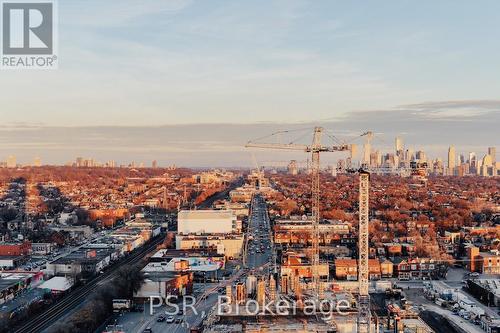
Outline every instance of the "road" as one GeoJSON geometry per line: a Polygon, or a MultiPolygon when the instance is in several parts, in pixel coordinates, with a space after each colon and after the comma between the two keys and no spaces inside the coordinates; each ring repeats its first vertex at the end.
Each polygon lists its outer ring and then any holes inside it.
{"type": "MultiPolygon", "coordinates": [[[[168,332],[185,333],[189,332],[189,329],[200,324],[205,317],[216,305],[220,294],[216,291],[219,289],[224,289],[227,285],[232,284],[237,280],[243,277],[247,271],[246,269],[241,269],[235,272],[231,278],[216,284],[199,285],[198,292],[194,293],[195,302],[194,303],[194,310],[187,305],[183,315],[177,315],[173,318],[182,318],[183,322],[176,324],[175,323],[157,322],[157,318],[167,310],[165,306],[154,309],[153,315],[150,315],[148,304],[146,304],[144,313],[140,314],[128,313],[118,319],[116,324],[122,326],[125,332],[131,332],[140,333],[149,327],[155,332],[163,332],[168,330],[168,332]]],[[[191,304],[189,299],[186,304],[191,304]]],[[[171,307],[169,312],[174,312],[171,307]]],[[[182,308],[182,302],[178,304],[182,308]]],[[[264,264],[263,269],[268,265],[264,264]]]]}
{"type": "Polygon", "coordinates": [[[247,239],[248,241],[245,247],[246,255],[245,263],[247,268],[254,269],[267,263],[268,263],[272,266],[275,260],[269,218],[267,210],[267,206],[264,198],[259,195],[255,195],[252,200],[247,233],[247,239]]]}
{"type": "Polygon", "coordinates": [[[234,272],[229,279],[216,284],[199,285],[193,296],[195,297],[195,311],[189,308],[181,315],[174,316],[174,318],[182,318],[182,323],[175,323],[157,322],[158,316],[164,313],[167,308],[164,306],[160,308],[155,308],[154,315],[150,316],[148,305],[145,306],[145,311],[143,314],[131,313],[126,314],[119,318],[116,324],[122,326],[125,332],[129,332],[140,333],[149,327],[155,332],[164,332],[185,333],[189,332],[189,328],[199,325],[205,316],[216,307],[219,294],[218,290],[241,279],[250,271],[266,273],[273,264],[275,260],[272,241],[269,217],[265,200],[260,195],[256,195],[252,200],[248,225],[247,236],[252,236],[253,240],[249,240],[245,246],[244,257],[245,255],[245,268],[234,272]]]}
{"type": "MultiPolygon", "coordinates": [[[[144,305],[145,311],[142,313],[128,313],[118,318],[116,324],[121,326],[124,332],[134,332],[141,333],[147,328],[151,328],[153,332],[163,332],[184,333],[189,332],[189,328],[195,326],[201,322],[202,320],[217,303],[218,293],[212,293],[195,307],[197,311],[192,311],[188,306],[184,311],[185,315],[174,315],[173,318],[182,318],[182,323],[176,323],[158,322],[157,320],[158,316],[162,315],[169,316],[164,312],[168,309],[165,305],[154,309],[152,317],[150,314],[149,304],[144,305]]],[[[173,308],[168,308],[170,313],[175,312],[173,308]]],[[[198,299],[201,295],[195,293],[195,297],[198,299]]],[[[183,306],[179,304],[181,308],[183,306]]]]}

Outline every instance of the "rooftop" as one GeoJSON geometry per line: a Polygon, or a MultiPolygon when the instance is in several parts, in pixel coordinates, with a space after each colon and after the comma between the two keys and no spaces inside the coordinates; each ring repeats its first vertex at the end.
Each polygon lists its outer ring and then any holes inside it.
{"type": "Polygon", "coordinates": [[[181,210],[178,214],[178,219],[198,219],[202,220],[207,219],[232,219],[234,216],[234,212],[231,210],[181,210]]]}
{"type": "Polygon", "coordinates": [[[110,255],[115,250],[109,249],[87,249],[81,248],[81,249],[74,251],[63,257],[51,262],[51,264],[64,264],[76,262],[96,262],[100,261],[110,255]]]}
{"type": "Polygon", "coordinates": [[[68,278],[56,276],[38,286],[38,288],[43,289],[49,289],[53,291],[65,291],[69,289],[70,289],[73,284],[72,283],[68,278]]]}

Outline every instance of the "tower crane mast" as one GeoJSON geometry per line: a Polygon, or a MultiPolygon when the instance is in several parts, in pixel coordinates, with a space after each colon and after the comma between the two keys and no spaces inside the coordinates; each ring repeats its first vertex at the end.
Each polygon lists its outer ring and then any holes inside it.
{"type": "MultiPolygon", "coordinates": [[[[313,141],[311,145],[268,143],[257,143],[249,142],[245,147],[276,149],[303,151],[312,154],[312,167],[311,207],[313,218],[312,250],[312,267],[313,283],[316,295],[320,298],[319,259],[319,233],[320,211],[320,152],[334,152],[351,150],[351,145],[325,146],[321,145],[321,138],[323,131],[322,127],[314,127],[313,141]]],[[[358,311],[357,325],[358,333],[370,333],[371,329],[370,299],[369,292],[369,200],[370,174],[362,168],[357,171],[359,174],[359,238],[358,242],[359,246],[358,278],[359,288],[358,311]]],[[[369,156],[370,142],[373,136],[373,132],[367,132],[360,135],[366,137],[365,154],[369,156]]],[[[367,162],[361,167],[367,167],[369,164],[369,157],[367,162]]],[[[355,172],[351,168],[351,172],[355,172]]]]}
{"type": "Polygon", "coordinates": [[[368,172],[361,170],[359,172],[359,239],[358,243],[359,251],[359,257],[358,278],[359,286],[358,315],[358,333],[370,333],[370,310],[369,287],[369,265],[368,261],[369,245],[369,225],[369,178],[370,176],[368,172]]]}

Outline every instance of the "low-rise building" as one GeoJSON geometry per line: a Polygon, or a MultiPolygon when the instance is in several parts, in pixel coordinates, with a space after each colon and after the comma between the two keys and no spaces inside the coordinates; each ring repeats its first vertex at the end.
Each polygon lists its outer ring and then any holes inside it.
{"type": "Polygon", "coordinates": [[[23,242],[0,242],[0,256],[25,256],[30,255],[31,251],[31,244],[28,240],[23,242]]]}
{"type": "Polygon", "coordinates": [[[69,234],[70,238],[78,240],[83,240],[90,237],[93,233],[93,229],[89,226],[85,225],[79,226],[65,226],[59,225],[61,226],[51,226],[50,229],[54,231],[62,232],[66,232],[69,234]]]}
{"type": "Polygon", "coordinates": [[[37,288],[47,290],[56,295],[65,293],[66,292],[73,286],[74,282],[72,279],[66,277],[60,276],[55,276],[39,285],[37,288]]]}
{"type": "Polygon", "coordinates": [[[419,279],[428,280],[435,279],[439,274],[439,269],[440,267],[435,260],[427,258],[410,258],[408,259],[396,260],[395,266],[396,268],[397,276],[399,280],[421,280],[419,279]]]}
{"type": "Polygon", "coordinates": [[[218,235],[214,234],[206,235],[192,235],[176,235],[176,249],[181,250],[198,249],[216,250],[218,254],[224,254],[226,258],[238,258],[241,256],[244,242],[244,237],[240,234],[228,234],[218,235]]]}
{"type": "Polygon", "coordinates": [[[387,278],[392,277],[393,275],[394,264],[389,260],[387,259],[383,259],[380,264],[381,270],[381,276],[387,278]]]}
{"type": "Polygon", "coordinates": [[[47,255],[52,253],[56,246],[54,243],[32,243],[31,246],[31,251],[32,255],[47,255]]]}
{"type": "Polygon", "coordinates": [[[114,255],[116,255],[116,251],[112,249],[102,249],[80,248],[80,249],[54,261],[47,264],[47,271],[55,275],[63,276],[66,275],[74,277],[82,275],[83,276],[91,276],[101,271],[110,264],[114,255]]]}
{"type": "Polygon", "coordinates": [[[186,235],[187,234],[232,234],[237,228],[236,216],[232,210],[196,210],[194,211],[182,210],[178,214],[178,233],[186,235]]]}
{"type": "MultiPolygon", "coordinates": [[[[134,299],[138,302],[145,301],[149,301],[151,297],[160,297],[164,299],[168,296],[182,296],[191,294],[193,286],[193,272],[163,272],[161,273],[147,273],[143,283],[138,291],[134,295],[134,299]]],[[[170,300],[171,303],[173,300],[170,300]]]]}
{"type": "MultiPolygon", "coordinates": [[[[335,268],[336,278],[340,280],[348,280],[353,281],[358,279],[358,260],[349,258],[340,258],[335,260],[335,268]]],[[[380,263],[378,259],[369,259],[368,263],[369,265],[369,280],[379,280],[381,277],[381,267],[380,263]]]]}
{"type": "Polygon", "coordinates": [[[500,254],[498,251],[484,252],[480,252],[479,247],[469,247],[468,252],[469,262],[468,267],[471,272],[478,272],[484,274],[500,274],[500,254]]]}
{"type": "Polygon", "coordinates": [[[16,268],[27,261],[27,258],[24,256],[0,256],[0,270],[8,270],[16,268]]]}
{"type": "Polygon", "coordinates": [[[500,281],[497,279],[468,279],[467,284],[468,292],[483,303],[489,306],[500,306],[500,281]]]}
{"type": "Polygon", "coordinates": [[[43,272],[0,272],[0,305],[12,299],[24,290],[31,287],[36,284],[43,280],[43,272]]]}
{"type": "MultiPolygon", "coordinates": [[[[312,279],[312,265],[310,261],[308,256],[303,253],[288,252],[283,256],[283,260],[281,266],[281,274],[292,278],[295,276],[301,278],[312,279]]],[[[321,278],[327,279],[329,275],[329,265],[326,263],[320,263],[318,266],[318,273],[321,278]]]]}

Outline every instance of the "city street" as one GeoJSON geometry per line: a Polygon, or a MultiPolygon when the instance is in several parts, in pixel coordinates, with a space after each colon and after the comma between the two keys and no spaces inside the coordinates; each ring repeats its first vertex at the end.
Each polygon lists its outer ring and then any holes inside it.
{"type": "Polygon", "coordinates": [[[249,222],[247,235],[246,256],[246,266],[250,269],[254,269],[267,263],[273,264],[273,248],[269,217],[268,216],[266,204],[265,200],[259,195],[255,195],[252,201],[251,212],[249,222]]]}
{"type": "MultiPolygon", "coordinates": [[[[149,304],[145,303],[144,312],[139,313],[135,312],[127,313],[118,318],[116,324],[121,326],[125,332],[135,332],[140,333],[147,328],[151,328],[153,332],[171,332],[182,333],[189,332],[189,329],[199,324],[203,318],[207,316],[209,312],[217,302],[218,294],[216,293],[212,293],[205,299],[195,306],[196,312],[191,310],[187,307],[183,309],[184,315],[172,316],[176,319],[182,319],[182,322],[167,323],[166,321],[158,322],[157,318],[161,315],[168,317],[171,315],[166,314],[167,306],[155,307],[152,316],[150,314],[149,304]]],[[[174,312],[174,308],[169,308],[169,312],[174,312]]],[[[182,304],[180,302],[178,307],[182,308],[182,304]]]]}
{"type": "Polygon", "coordinates": [[[132,312],[123,314],[117,318],[116,325],[120,325],[125,332],[131,332],[142,333],[146,328],[151,328],[153,332],[162,332],[164,331],[182,333],[189,332],[190,328],[195,327],[201,323],[201,322],[216,305],[219,294],[218,289],[224,289],[226,285],[232,284],[236,281],[244,277],[247,272],[253,270],[258,274],[261,272],[267,273],[274,260],[273,253],[273,248],[269,218],[267,212],[266,202],[260,195],[256,195],[252,200],[248,225],[247,238],[243,255],[245,258],[245,268],[234,272],[228,280],[224,280],[216,284],[196,284],[194,288],[194,296],[196,300],[195,307],[195,311],[187,307],[182,315],[173,316],[176,322],[172,323],[162,322],[158,322],[157,318],[163,314],[167,317],[170,315],[164,313],[167,308],[163,306],[154,309],[154,313],[151,317],[149,310],[149,304],[145,304],[144,311],[140,313],[132,312]]]}

